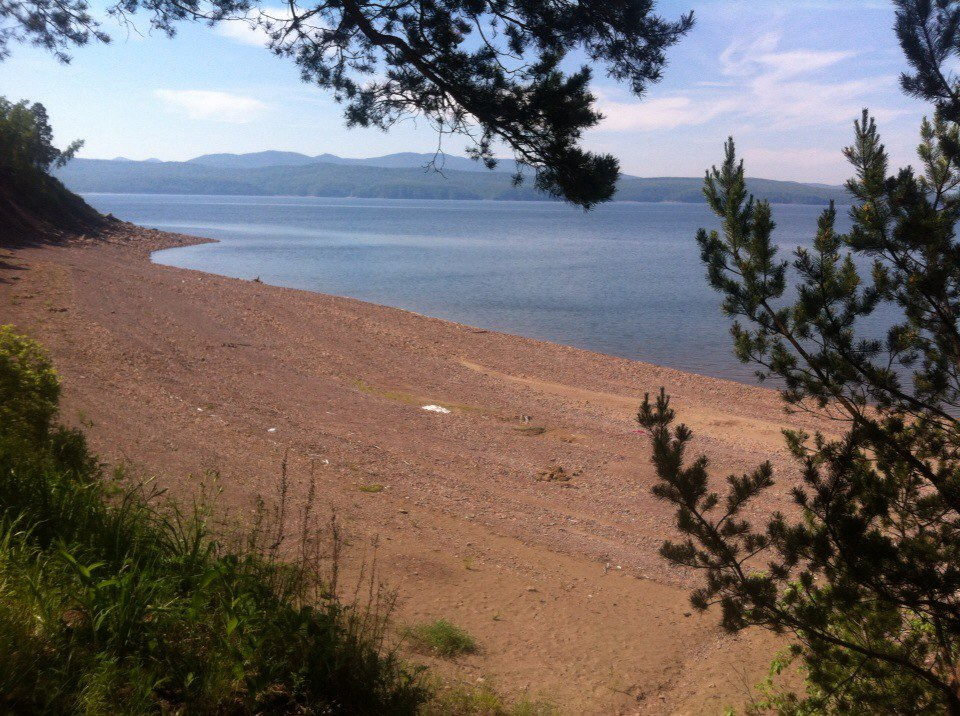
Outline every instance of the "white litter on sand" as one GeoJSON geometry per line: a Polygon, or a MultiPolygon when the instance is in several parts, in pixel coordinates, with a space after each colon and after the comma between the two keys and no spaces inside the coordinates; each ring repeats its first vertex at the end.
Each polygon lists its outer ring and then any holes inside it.
{"type": "Polygon", "coordinates": [[[276,433],[278,429],[274,428],[270,428],[266,431],[269,433],[276,433]]]}
{"type": "Polygon", "coordinates": [[[422,407],[423,410],[437,413],[448,414],[452,412],[448,409],[438,405],[427,405],[422,407]]]}

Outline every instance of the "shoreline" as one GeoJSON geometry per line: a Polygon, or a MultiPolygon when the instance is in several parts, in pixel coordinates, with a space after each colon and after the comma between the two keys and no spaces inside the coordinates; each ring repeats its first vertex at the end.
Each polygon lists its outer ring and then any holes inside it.
{"type": "MultiPolygon", "coordinates": [[[[81,191],[76,193],[82,197],[91,196],[165,196],[182,197],[229,198],[315,199],[360,201],[433,202],[468,202],[486,204],[541,204],[552,205],[565,204],[562,200],[550,198],[536,199],[457,198],[453,197],[435,198],[403,198],[380,196],[359,196],[280,194],[207,194],[160,192],[107,192],[81,191]]],[[[702,200],[692,201],[665,200],[655,201],[623,200],[613,199],[604,205],[628,204],[632,205],[669,206],[681,206],[702,205],[702,200]]],[[[772,207],[828,207],[830,203],[814,202],[770,202],[772,207]]],[[[849,208],[852,204],[836,202],[837,208],[849,208]]]]}
{"type": "MultiPolygon", "coordinates": [[[[247,279],[154,261],[154,255],[161,252],[198,245],[223,243],[220,239],[193,236],[188,234],[170,234],[187,239],[184,243],[176,243],[151,250],[148,257],[151,264],[162,267],[194,272],[213,278],[219,278],[253,282],[279,289],[302,292],[331,299],[338,299],[357,302],[363,305],[394,311],[398,311],[415,317],[443,322],[473,333],[492,333],[513,338],[526,340],[572,350],[582,351],[613,360],[623,360],[642,365],[652,369],[661,369],[712,380],[722,381],[745,387],[761,387],[755,384],[747,383],[731,378],[710,375],[604,352],[544,338],[533,337],[505,330],[493,329],[419,312],[414,310],[345,295],[281,285],[256,279],[247,279]]],[[[155,229],[149,229],[160,234],[170,233],[155,229]]]]}
{"type": "Polygon", "coordinates": [[[0,301],[8,307],[3,318],[44,341],[64,379],[64,422],[85,425],[94,447],[108,462],[131,461],[182,498],[193,493],[202,470],[218,470],[227,506],[243,512],[275,483],[283,454],[289,454],[294,503],[303,498],[303,476],[315,470],[322,501],[337,511],[360,553],[376,543],[384,579],[401,594],[401,619],[447,618],[466,627],[482,646],[481,654],[434,667],[457,678],[488,679],[508,693],[544,691],[575,713],[697,713],[743,702],[765,673],[780,642],[760,632],[731,637],[720,633],[717,613],[691,614],[685,597],[692,579],[659,559],[658,542],[671,536],[672,515],[649,494],[654,477],[646,439],[634,432],[633,416],[644,392],[667,386],[680,418],[697,432],[693,450],[706,452],[718,477],[770,458],[778,469],[778,485],[756,511],[782,507],[796,473],[782,443],[781,426],[813,427],[807,416],[784,417],[774,391],[470,326],[353,299],[154,264],[151,252],[206,240],[119,224],[104,236],[55,245],[3,249],[0,259],[0,301]],[[569,483],[538,482],[538,474],[560,464],[572,477],[569,483]],[[444,405],[448,415],[423,411],[425,405],[444,405]]]}
{"type": "MultiPolygon", "coordinates": [[[[374,297],[366,297],[363,285],[341,286],[346,292],[340,293],[310,286],[317,281],[294,280],[290,283],[278,283],[256,270],[278,270],[267,260],[253,269],[245,265],[242,271],[230,264],[231,236],[197,237],[193,241],[159,246],[151,252],[150,259],[154,264],[244,281],[260,280],[265,285],[354,300],[370,305],[402,311],[426,318],[434,318],[472,329],[487,331],[582,350],[611,358],[627,360],[648,366],[663,368],[752,387],[766,387],[756,380],[753,371],[734,359],[732,342],[729,351],[702,352],[695,347],[681,344],[676,355],[680,357],[679,365],[671,363],[662,350],[638,356],[641,340],[623,341],[611,340],[609,333],[585,332],[567,333],[548,320],[520,325],[511,320],[497,322],[497,316],[482,310],[478,313],[454,301],[457,310],[445,310],[446,304],[440,305],[418,294],[374,292],[374,297]],[[198,255],[189,253],[164,257],[167,252],[205,244],[225,246],[226,268],[238,273],[218,273],[225,264],[209,257],[218,255],[205,251],[198,255]]],[[[718,321],[727,321],[720,311],[718,298],[714,310],[718,321]]],[[[518,308],[520,304],[508,304],[506,313],[518,308]]],[[[729,342],[729,331],[722,331],[721,338],[729,342]]],[[[567,325],[576,325],[578,316],[570,319],[567,325]]],[[[151,229],[162,233],[164,229],[151,229]]]]}
{"type": "Polygon", "coordinates": [[[550,339],[530,336],[502,329],[490,328],[432,315],[390,304],[322,291],[300,288],[254,279],[248,279],[155,261],[154,255],[161,252],[198,245],[223,243],[220,239],[167,232],[157,229],[148,229],[148,231],[178,237],[178,241],[149,251],[148,259],[153,265],[198,273],[210,277],[252,282],[279,289],[302,292],[331,299],[338,299],[356,302],[381,309],[401,312],[416,317],[443,322],[474,333],[491,333],[540,343],[560,348],[581,351],[612,360],[626,361],[653,369],[671,371],[684,375],[734,384],[739,387],[755,388],[769,392],[773,389],[762,386],[755,382],[748,382],[718,375],[712,375],[620,355],[550,339]]]}

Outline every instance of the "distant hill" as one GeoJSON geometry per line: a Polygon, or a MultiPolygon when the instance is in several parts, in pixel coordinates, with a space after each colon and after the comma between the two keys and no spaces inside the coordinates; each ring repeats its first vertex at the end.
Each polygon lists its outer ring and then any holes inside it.
{"type": "MultiPolygon", "coordinates": [[[[312,157],[301,153],[278,151],[265,151],[256,153],[238,154],[209,154],[190,159],[186,163],[222,168],[261,168],[279,166],[301,166],[320,163],[353,166],[366,166],[388,168],[423,168],[434,162],[445,171],[487,171],[483,164],[461,156],[406,152],[368,158],[346,158],[327,153],[312,157]]],[[[505,161],[500,171],[512,171],[513,161],[505,161]]]]}
{"type": "MultiPolygon", "coordinates": [[[[346,159],[330,155],[321,155],[322,159],[292,152],[261,152],[253,154],[212,154],[182,162],[76,159],[57,172],[57,176],[73,191],[81,193],[119,193],[311,196],[373,198],[514,200],[551,200],[533,188],[531,181],[515,188],[508,171],[462,170],[450,168],[466,163],[472,167],[481,167],[465,157],[448,157],[442,174],[423,168],[433,155],[406,153],[368,159],[346,159]]],[[[702,203],[702,178],[644,178],[623,176],[616,199],[623,201],[693,203],[702,203]]],[[[750,190],[757,196],[775,203],[823,205],[832,200],[842,203],[849,200],[843,187],[749,178],[750,190]]]]}

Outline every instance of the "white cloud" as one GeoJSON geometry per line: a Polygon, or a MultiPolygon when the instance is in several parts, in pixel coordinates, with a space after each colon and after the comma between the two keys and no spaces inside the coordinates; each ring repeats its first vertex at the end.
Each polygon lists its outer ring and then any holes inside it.
{"type": "MultiPolygon", "coordinates": [[[[255,8],[249,11],[244,18],[227,19],[216,24],[215,32],[224,37],[242,44],[263,48],[271,42],[270,32],[290,25],[294,12],[289,7],[273,7],[255,8]]],[[[307,20],[300,20],[299,31],[313,33],[324,31],[327,25],[322,15],[316,15],[307,20]]]]}
{"type": "Polygon", "coordinates": [[[292,16],[290,8],[269,7],[261,9],[253,9],[243,18],[229,19],[216,23],[215,32],[224,37],[240,43],[257,47],[265,47],[270,39],[267,26],[276,23],[289,21],[292,16]]]}
{"type": "Polygon", "coordinates": [[[756,58],[757,63],[767,68],[770,76],[782,78],[791,77],[827,68],[852,57],[857,53],[850,51],[819,51],[799,50],[775,53],[764,53],[756,58]]]}
{"type": "MultiPolygon", "coordinates": [[[[685,92],[642,101],[612,97],[598,89],[599,107],[606,118],[600,128],[609,131],[658,131],[705,124],[724,115],[763,129],[812,127],[852,122],[877,88],[894,85],[895,77],[869,77],[837,80],[823,78],[821,72],[855,57],[858,53],[850,51],[824,51],[805,49],[779,50],[783,36],[775,32],[762,32],[751,39],[732,42],[718,57],[719,76],[728,80],[703,80],[685,92]]],[[[900,115],[903,111],[879,107],[874,113],[880,120],[900,115]]]]}
{"type": "Polygon", "coordinates": [[[854,51],[824,51],[803,49],[787,51],[778,51],[783,36],[778,32],[765,32],[749,40],[740,40],[732,42],[721,54],[719,58],[722,74],[732,77],[750,77],[759,74],[781,78],[788,78],[824,69],[857,55],[854,51]]]}
{"type": "Polygon", "coordinates": [[[262,48],[268,44],[269,38],[267,32],[260,26],[253,22],[246,20],[225,20],[216,25],[215,32],[220,35],[231,40],[244,44],[262,48]]]}
{"type": "Polygon", "coordinates": [[[695,101],[688,96],[678,95],[652,99],[644,101],[618,101],[598,91],[598,108],[604,116],[602,128],[609,131],[651,131],[704,124],[733,108],[726,102],[722,101],[711,103],[695,101]]]}
{"type": "Polygon", "coordinates": [[[722,74],[729,76],[747,76],[755,71],[756,58],[761,55],[768,55],[774,52],[780,41],[780,34],[772,32],[765,32],[749,40],[742,39],[734,41],[720,54],[719,58],[722,74]]]}
{"type": "Polygon", "coordinates": [[[174,90],[163,89],[155,91],[155,95],[171,110],[184,110],[190,118],[235,123],[244,123],[252,121],[269,109],[267,104],[255,98],[220,91],[202,90],[174,90]]]}

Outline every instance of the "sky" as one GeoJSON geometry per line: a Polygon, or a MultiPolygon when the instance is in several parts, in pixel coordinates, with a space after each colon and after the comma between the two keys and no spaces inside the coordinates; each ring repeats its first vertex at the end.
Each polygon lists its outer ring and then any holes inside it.
{"type": "MultiPolygon", "coordinates": [[[[697,25],[670,53],[663,80],[639,99],[595,69],[594,90],[606,119],[584,136],[584,147],[617,155],[624,173],[640,176],[697,176],[722,159],[723,140],[732,135],[752,177],[840,184],[851,174],[840,150],[852,140],[853,122],[867,106],[874,113],[895,167],[914,163],[919,123],[930,108],[901,94],[897,79],[905,64],[892,29],[894,14],[890,0],[658,0],[657,12],[669,18],[694,9],[697,25]]],[[[84,138],[83,157],[180,160],[212,152],[250,152],[270,149],[364,157],[402,151],[434,151],[438,136],[423,122],[407,121],[389,131],[346,129],[340,107],[322,90],[302,82],[292,60],[274,57],[262,46],[263,38],[236,23],[221,27],[183,24],[174,38],[147,32],[145,19],[137,18],[140,33],[127,31],[108,20],[104,26],[114,41],[75,49],[70,65],[63,65],[41,49],[19,46],[0,66],[0,92],[10,99],[29,99],[46,105],[59,143],[84,138]]],[[[464,154],[465,140],[447,136],[442,147],[451,154],[464,154]]]]}

